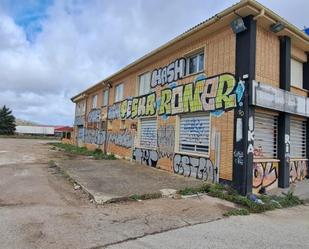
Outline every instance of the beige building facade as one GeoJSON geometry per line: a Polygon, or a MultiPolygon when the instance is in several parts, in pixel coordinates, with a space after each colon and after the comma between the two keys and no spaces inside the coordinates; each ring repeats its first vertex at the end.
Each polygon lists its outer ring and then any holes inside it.
{"type": "Polygon", "coordinates": [[[113,153],[118,157],[136,161],[147,166],[163,169],[181,175],[209,181],[230,183],[243,194],[267,190],[278,187],[287,187],[290,183],[304,179],[308,173],[307,121],[309,116],[309,103],[308,99],[309,77],[308,65],[309,37],[277,15],[257,2],[246,0],[235,5],[191,29],[109,77],[73,97],[72,100],[76,105],[73,141],[76,145],[94,149],[100,148],[107,153],[113,153]]]}

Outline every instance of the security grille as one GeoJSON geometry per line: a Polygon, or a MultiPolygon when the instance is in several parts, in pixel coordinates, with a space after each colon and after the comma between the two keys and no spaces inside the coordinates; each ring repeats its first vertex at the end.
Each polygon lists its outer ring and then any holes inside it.
{"type": "Polygon", "coordinates": [[[180,116],[180,123],[179,146],[179,150],[184,152],[188,152],[209,153],[209,147],[210,125],[210,119],[209,114],[201,114],[195,115],[196,116],[190,115],[180,116]]]}
{"type": "Polygon", "coordinates": [[[277,157],[278,150],[277,131],[278,121],[277,117],[272,115],[266,114],[257,113],[255,114],[254,125],[255,123],[254,132],[254,154],[255,158],[271,158],[276,159],[277,157]]]}
{"type": "Polygon", "coordinates": [[[148,148],[155,149],[157,146],[157,120],[153,118],[149,119],[141,119],[140,139],[140,146],[144,148],[148,148]]]}
{"type": "Polygon", "coordinates": [[[307,122],[298,120],[292,119],[291,118],[290,125],[290,154],[292,158],[306,158],[306,123],[307,122]]]}

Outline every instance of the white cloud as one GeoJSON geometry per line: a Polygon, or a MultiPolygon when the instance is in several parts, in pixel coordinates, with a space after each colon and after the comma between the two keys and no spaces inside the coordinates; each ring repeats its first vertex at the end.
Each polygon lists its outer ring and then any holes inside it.
{"type": "MultiPolygon", "coordinates": [[[[217,1],[209,0],[198,0],[189,2],[185,0],[173,0],[169,1],[161,0],[131,0],[111,1],[97,0],[87,1],[55,0],[53,4],[47,9],[46,18],[41,19],[39,23],[42,29],[33,42],[29,42],[23,28],[15,24],[13,12],[8,10],[7,3],[0,8],[0,105],[5,104],[14,110],[14,114],[18,117],[43,123],[58,124],[72,124],[74,112],[70,97],[102,79],[146,53],[168,41],[186,30],[236,2],[236,0],[217,1]]],[[[304,20],[289,10],[290,1],[275,0],[269,3],[264,0],[265,4],[277,10],[289,20],[296,21],[299,27],[304,20]]],[[[295,6],[299,6],[300,16],[305,17],[305,6],[309,4],[304,0],[295,0],[295,6]]]]}

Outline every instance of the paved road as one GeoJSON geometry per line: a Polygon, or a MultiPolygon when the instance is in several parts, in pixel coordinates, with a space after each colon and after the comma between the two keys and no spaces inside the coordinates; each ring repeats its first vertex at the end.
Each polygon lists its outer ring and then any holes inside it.
{"type": "MultiPolygon", "coordinates": [[[[131,202],[98,206],[90,203],[87,197],[80,191],[74,191],[72,185],[54,168],[49,168],[48,161],[52,159],[69,160],[75,158],[54,150],[50,150],[45,141],[21,139],[4,139],[0,138],[0,248],[7,249],[77,249],[100,248],[113,243],[117,243],[150,234],[158,233],[172,229],[188,226],[202,222],[208,222],[222,218],[222,214],[231,208],[232,204],[205,196],[197,198],[175,200],[171,199],[161,199],[138,202],[131,202]]],[[[116,180],[113,184],[119,184],[116,180]]]]}
{"type": "Polygon", "coordinates": [[[191,226],[162,233],[154,235],[150,235],[139,239],[122,243],[107,247],[109,249],[125,249],[129,248],[140,249],[148,248],[155,249],[167,249],[171,248],[184,249],[235,249],[243,248],[260,249],[289,249],[293,248],[302,249],[309,249],[309,206],[302,206],[288,209],[272,211],[265,214],[233,217],[203,224],[191,226]]]}

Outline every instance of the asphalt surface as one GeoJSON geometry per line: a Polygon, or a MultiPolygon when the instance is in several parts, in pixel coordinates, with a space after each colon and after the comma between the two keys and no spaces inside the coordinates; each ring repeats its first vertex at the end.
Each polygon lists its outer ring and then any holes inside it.
{"type": "MultiPolygon", "coordinates": [[[[235,206],[230,203],[206,196],[184,199],[160,199],[137,202],[128,202],[98,206],[89,202],[88,197],[80,190],[75,191],[67,179],[54,167],[50,167],[49,160],[82,160],[86,158],[68,155],[58,151],[51,150],[46,141],[23,139],[0,139],[0,249],[88,249],[103,248],[112,244],[120,244],[126,241],[153,234],[201,223],[214,221],[223,217],[223,213],[235,206]]],[[[115,180],[114,185],[120,184],[115,180]]]]}
{"type": "Polygon", "coordinates": [[[125,249],[129,248],[140,249],[148,248],[155,249],[171,249],[175,248],[180,249],[235,249],[243,248],[260,249],[289,249],[293,248],[302,249],[309,249],[309,206],[299,206],[293,208],[278,210],[257,215],[243,216],[238,216],[202,224],[187,227],[153,235],[146,236],[142,238],[122,243],[107,247],[109,249],[125,249]]]}

